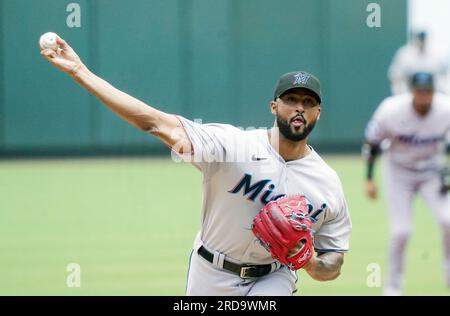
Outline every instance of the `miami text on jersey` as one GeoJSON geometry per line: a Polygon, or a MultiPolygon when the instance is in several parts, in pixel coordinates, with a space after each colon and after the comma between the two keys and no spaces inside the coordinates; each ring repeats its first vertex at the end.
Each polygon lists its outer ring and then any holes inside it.
{"type": "Polygon", "coordinates": [[[243,189],[243,195],[246,196],[248,195],[247,199],[254,202],[260,195],[260,200],[264,205],[268,203],[272,200],[275,200],[285,195],[286,194],[281,194],[271,197],[270,197],[275,187],[274,183],[269,183],[273,180],[268,179],[264,179],[252,184],[252,176],[249,174],[245,174],[237,184],[234,188],[228,191],[230,193],[235,194],[243,189]]]}
{"type": "Polygon", "coordinates": [[[421,138],[413,134],[411,135],[399,135],[396,137],[399,142],[417,146],[424,145],[429,145],[441,142],[445,141],[445,137],[441,135],[442,136],[434,136],[426,138],[421,138]]]}
{"type": "MultiPolygon", "coordinates": [[[[228,191],[229,193],[236,194],[243,190],[243,196],[248,196],[247,199],[254,202],[260,195],[260,200],[264,205],[268,203],[272,200],[275,200],[286,195],[287,194],[280,194],[270,197],[275,189],[275,185],[269,182],[273,181],[269,179],[264,179],[252,184],[252,176],[249,174],[244,174],[244,175],[234,187],[234,188],[228,191]]],[[[314,210],[310,200],[309,202],[310,206],[309,213],[310,217],[316,220],[321,213],[325,211],[328,207],[327,203],[322,203],[319,209],[314,210]]]]}

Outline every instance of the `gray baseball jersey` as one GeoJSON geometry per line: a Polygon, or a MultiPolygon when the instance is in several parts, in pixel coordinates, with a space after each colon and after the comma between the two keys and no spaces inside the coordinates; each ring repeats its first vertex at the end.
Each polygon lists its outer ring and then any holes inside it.
{"type": "Polygon", "coordinates": [[[385,294],[389,295],[401,293],[404,281],[405,248],[413,227],[413,200],[416,194],[420,194],[443,230],[445,255],[444,265],[446,272],[447,284],[450,284],[450,212],[450,200],[449,195],[440,193],[441,184],[438,171],[444,161],[446,136],[450,130],[450,99],[446,96],[438,93],[434,96],[431,110],[426,116],[420,117],[413,109],[413,98],[411,94],[405,94],[388,98],[379,106],[368,125],[366,131],[366,139],[369,143],[378,144],[385,140],[389,140],[390,144],[383,166],[383,174],[384,184],[388,206],[390,240],[389,245],[389,261],[387,275],[385,283],[385,294]]]}
{"type": "Polygon", "coordinates": [[[253,264],[265,264],[274,262],[269,253],[258,242],[251,230],[253,219],[262,207],[270,201],[284,195],[304,194],[315,207],[311,215],[318,219],[312,228],[316,230],[314,244],[317,251],[325,252],[329,251],[344,252],[348,250],[351,230],[351,222],[347,205],[338,175],[319,156],[315,151],[302,159],[286,162],[270,144],[267,130],[262,129],[247,131],[225,124],[200,124],[178,116],[191,142],[193,148],[189,160],[204,174],[203,189],[202,224],[200,236],[201,242],[210,248],[223,253],[229,258],[238,262],[253,264]]]}
{"type": "Polygon", "coordinates": [[[366,129],[366,140],[370,143],[377,144],[386,139],[390,140],[391,144],[387,153],[387,157],[390,162],[408,169],[420,171],[423,170],[436,170],[441,167],[445,159],[445,146],[447,137],[450,131],[450,98],[444,94],[435,93],[431,110],[425,117],[420,117],[414,110],[412,104],[412,96],[410,93],[401,95],[390,97],[383,101],[374,114],[366,129]]]}

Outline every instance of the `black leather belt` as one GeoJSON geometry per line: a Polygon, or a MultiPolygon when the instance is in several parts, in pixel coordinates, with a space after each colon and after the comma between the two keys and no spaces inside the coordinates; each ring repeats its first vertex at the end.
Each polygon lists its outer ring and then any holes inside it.
{"type": "MultiPolygon", "coordinates": [[[[272,269],[272,264],[262,265],[242,265],[236,264],[226,260],[224,260],[223,264],[223,268],[238,275],[242,278],[256,278],[264,276],[270,273],[272,269]]],[[[210,252],[202,246],[198,250],[198,254],[205,259],[211,263],[213,263],[214,254],[210,252]]]]}

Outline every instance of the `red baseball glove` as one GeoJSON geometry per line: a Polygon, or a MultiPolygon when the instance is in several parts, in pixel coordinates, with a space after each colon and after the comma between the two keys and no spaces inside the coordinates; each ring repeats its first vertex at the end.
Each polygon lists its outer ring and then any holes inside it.
{"type": "Polygon", "coordinates": [[[273,258],[288,266],[292,270],[298,270],[308,263],[313,254],[313,234],[312,225],[314,220],[307,215],[312,210],[312,206],[303,195],[297,195],[295,196],[286,196],[270,202],[261,209],[258,215],[254,218],[252,230],[261,243],[270,253],[273,258]]]}

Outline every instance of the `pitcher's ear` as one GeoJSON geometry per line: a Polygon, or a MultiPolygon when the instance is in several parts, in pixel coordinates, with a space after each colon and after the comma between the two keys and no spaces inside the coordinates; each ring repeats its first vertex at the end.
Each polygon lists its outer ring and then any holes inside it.
{"type": "Polygon", "coordinates": [[[270,106],[271,113],[274,115],[276,115],[277,111],[278,105],[276,101],[271,101],[270,106]]]}

